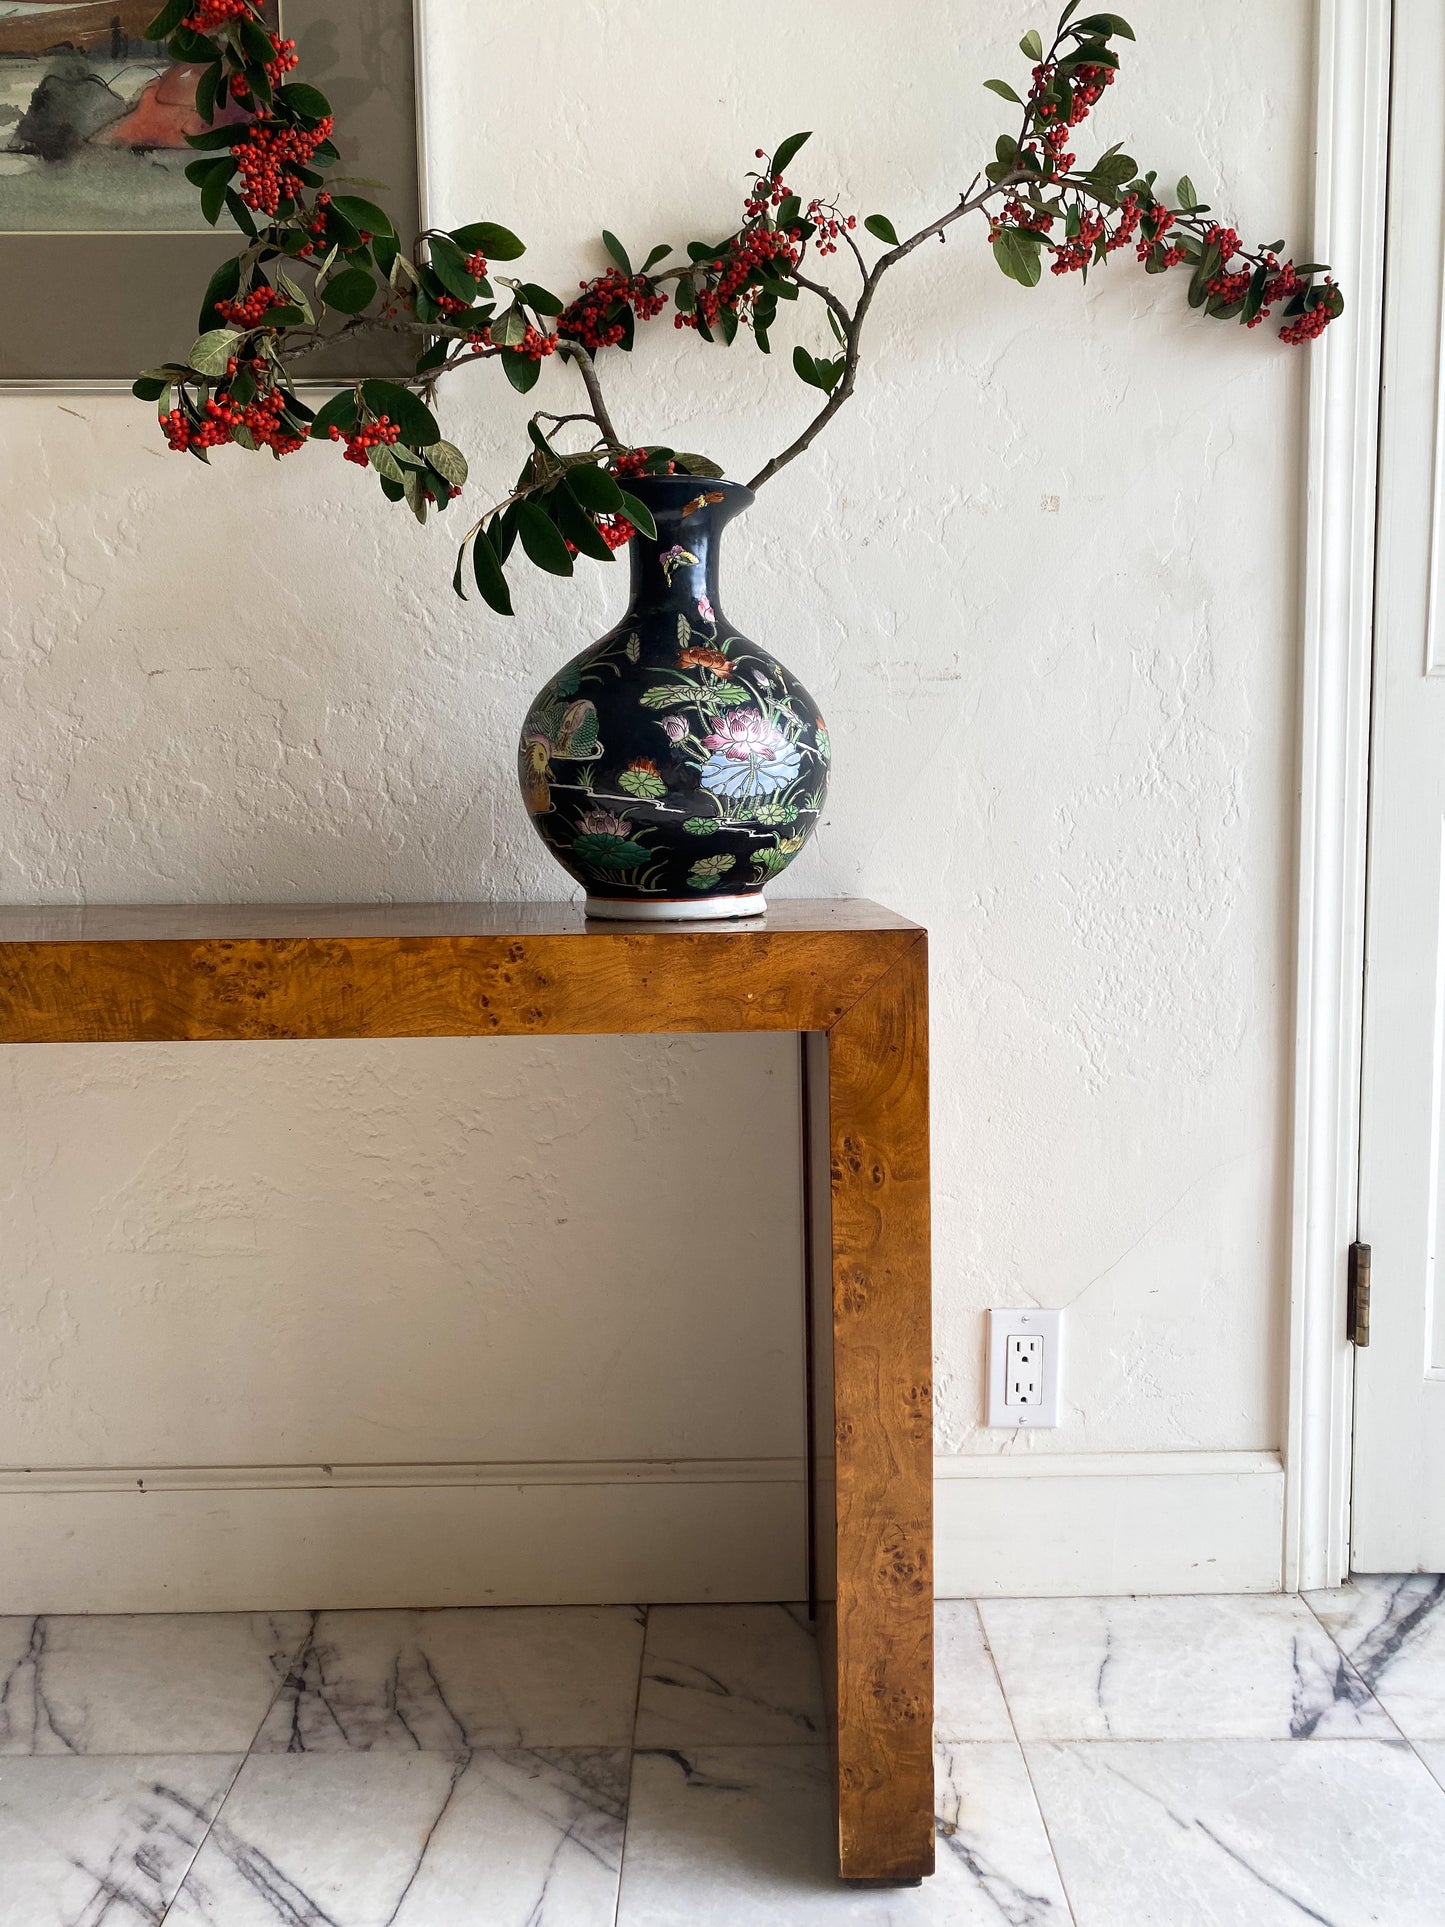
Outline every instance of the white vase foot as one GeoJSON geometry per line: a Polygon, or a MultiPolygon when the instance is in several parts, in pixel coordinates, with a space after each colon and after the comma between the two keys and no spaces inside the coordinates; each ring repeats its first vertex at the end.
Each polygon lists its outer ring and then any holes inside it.
{"type": "Polygon", "coordinates": [[[684,899],[630,899],[587,896],[585,906],[586,917],[598,919],[655,922],[684,921],[688,922],[743,918],[761,915],[767,910],[763,892],[684,899]]]}

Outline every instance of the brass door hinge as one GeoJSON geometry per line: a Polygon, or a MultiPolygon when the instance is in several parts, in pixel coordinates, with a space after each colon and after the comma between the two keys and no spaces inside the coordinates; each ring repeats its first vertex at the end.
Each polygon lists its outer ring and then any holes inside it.
{"type": "Polygon", "coordinates": [[[1347,1339],[1358,1348],[1368,1347],[1370,1339],[1371,1248],[1367,1243],[1354,1242],[1349,1249],[1347,1301],[1347,1339]]]}

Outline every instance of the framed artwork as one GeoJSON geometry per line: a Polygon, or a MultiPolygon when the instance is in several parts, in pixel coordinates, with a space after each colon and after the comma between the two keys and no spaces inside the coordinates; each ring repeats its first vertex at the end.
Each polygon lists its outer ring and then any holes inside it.
{"type": "MultiPolygon", "coordinates": [[[[245,244],[226,213],[212,230],[200,213],[198,191],[183,175],[194,155],[183,136],[204,126],[195,113],[196,68],[171,61],[163,45],[144,38],[161,0],[0,0],[0,385],[127,385],[142,368],[183,355],[194,338],[201,297],[213,269],[245,244]]],[[[407,247],[421,221],[414,0],[265,0],[271,25],[296,40],[302,78],[328,93],[337,114],[340,173],[366,177],[364,193],[384,200],[407,247]]],[[[317,379],[389,373],[405,367],[404,348],[383,338],[315,357],[317,379]]]]}

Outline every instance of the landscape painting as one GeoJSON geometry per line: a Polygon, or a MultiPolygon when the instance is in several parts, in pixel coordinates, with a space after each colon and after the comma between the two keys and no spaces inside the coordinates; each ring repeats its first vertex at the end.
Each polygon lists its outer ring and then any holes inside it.
{"type": "MultiPolygon", "coordinates": [[[[195,188],[185,180],[184,168],[195,157],[183,138],[204,126],[195,111],[195,90],[202,68],[173,62],[162,44],[144,36],[160,0],[0,0],[0,234],[205,232],[195,188]]],[[[265,10],[270,27],[279,31],[278,0],[271,0],[265,10]]]]}

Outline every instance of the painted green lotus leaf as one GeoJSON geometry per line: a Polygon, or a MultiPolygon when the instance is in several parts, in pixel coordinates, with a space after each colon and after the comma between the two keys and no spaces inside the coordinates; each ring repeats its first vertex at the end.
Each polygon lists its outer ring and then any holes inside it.
{"type": "Polygon", "coordinates": [[[698,694],[697,689],[690,685],[665,684],[655,686],[644,691],[638,700],[643,706],[655,709],[675,706],[691,702],[698,694]]]}
{"type": "Polygon", "coordinates": [[[610,834],[588,833],[578,837],[572,846],[573,855],[605,871],[621,871],[635,867],[649,861],[649,852],[643,846],[629,839],[610,834]]]}
{"type": "Polygon", "coordinates": [[[621,789],[631,795],[641,798],[658,798],[666,795],[666,783],[656,771],[629,768],[621,773],[617,780],[621,789]]]}
{"type": "Polygon", "coordinates": [[[687,880],[690,887],[703,890],[712,887],[724,873],[734,866],[736,859],[731,855],[712,855],[695,861],[687,880]]]}
{"type": "Polygon", "coordinates": [[[581,685],[581,670],[575,665],[569,665],[554,677],[552,687],[557,697],[566,698],[575,695],[581,685]]]}
{"type": "Polygon", "coordinates": [[[791,860],[794,851],[774,847],[753,852],[754,868],[768,878],[781,872],[791,860]]]}
{"type": "Polygon", "coordinates": [[[753,691],[738,685],[727,683],[721,683],[707,690],[706,700],[709,705],[717,707],[730,707],[758,700],[753,691]]]}
{"type": "Polygon", "coordinates": [[[715,818],[705,817],[692,817],[685,820],[682,826],[685,832],[695,835],[710,835],[720,827],[719,820],[715,818]]]}
{"type": "Polygon", "coordinates": [[[796,820],[799,813],[796,805],[771,801],[763,801],[758,803],[751,814],[751,820],[769,827],[786,825],[796,820]]]}

